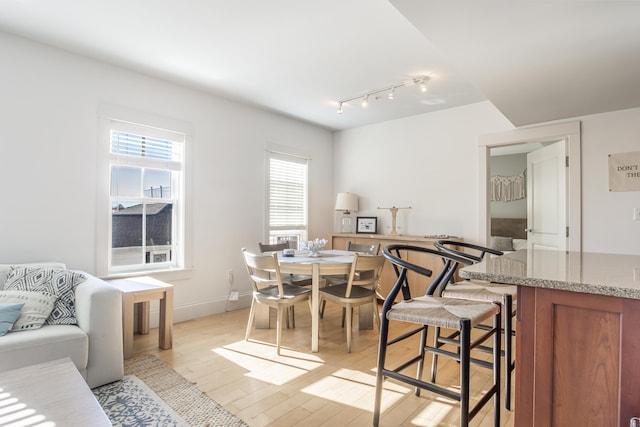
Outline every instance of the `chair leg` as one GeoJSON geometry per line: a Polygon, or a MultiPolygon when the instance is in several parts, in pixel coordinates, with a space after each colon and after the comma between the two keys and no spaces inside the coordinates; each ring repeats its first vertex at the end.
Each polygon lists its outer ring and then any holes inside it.
{"type": "Polygon", "coordinates": [[[513,306],[512,295],[508,294],[505,294],[503,300],[504,334],[505,339],[504,343],[505,349],[505,407],[507,410],[511,410],[511,390],[513,366],[512,361],[512,326],[513,306]]]}
{"type": "Polygon", "coordinates": [[[389,320],[383,317],[380,323],[380,334],[378,350],[375,398],[373,416],[373,426],[378,427],[380,418],[381,406],[381,400],[383,388],[384,377],[383,372],[385,364],[389,329],[389,320]]]}
{"type": "Polygon", "coordinates": [[[347,349],[348,353],[351,353],[351,349],[352,329],[352,324],[353,310],[350,304],[347,304],[347,306],[343,308],[343,314],[346,313],[346,317],[347,339],[347,349]]]}
{"type": "MultiPolygon", "coordinates": [[[[346,309],[344,306],[342,309],[342,316],[341,327],[344,328],[345,326],[345,315],[346,309]]],[[[352,310],[353,312],[353,307],[352,310]]]]}
{"type": "Polygon", "coordinates": [[[380,317],[378,305],[377,300],[377,299],[374,295],[373,300],[373,308],[374,308],[373,312],[374,316],[374,320],[378,328],[378,331],[380,331],[380,317]]]}
{"type": "MultiPolygon", "coordinates": [[[[500,334],[501,328],[501,321],[500,316],[505,314],[501,312],[494,317],[493,327],[496,331],[493,344],[493,369],[495,393],[493,397],[494,399],[494,427],[499,427],[501,414],[500,411],[500,395],[501,355],[501,338],[500,334]]],[[[506,385],[510,389],[511,384],[510,377],[506,385]]],[[[509,404],[509,394],[506,397],[507,404],[509,404]]],[[[509,315],[509,322],[511,322],[511,316],[509,315]]],[[[507,361],[507,365],[510,365],[510,361],[507,361]]],[[[505,371],[509,372],[508,367],[505,371]]],[[[509,294],[509,300],[512,298],[509,294]]],[[[508,310],[509,313],[512,310],[508,310]]]]}
{"type": "MultiPolygon", "coordinates": [[[[428,331],[428,326],[423,324],[423,327],[420,338],[419,351],[419,362],[418,360],[416,379],[420,381],[422,380],[422,378],[424,367],[424,360],[426,353],[426,346],[428,331]]],[[[416,387],[414,392],[415,396],[419,397],[421,393],[421,387],[416,387]]],[[[434,377],[434,373],[432,371],[432,377],[434,377]]],[[[434,382],[435,378],[431,381],[434,382]]]]}
{"type": "Polygon", "coordinates": [[[280,345],[282,326],[283,320],[283,316],[285,313],[281,306],[278,306],[277,311],[276,344],[277,350],[277,354],[280,355],[280,345]]]}
{"type": "MultiPolygon", "coordinates": [[[[430,380],[433,383],[437,382],[436,381],[437,367],[438,356],[435,352],[434,354],[433,352],[432,357],[431,373],[430,380]]],[[[439,348],[440,328],[441,327],[434,327],[434,348],[439,348]]]]}
{"type": "Polygon", "coordinates": [[[251,304],[248,322],[247,325],[245,336],[245,341],[247,341],[253,328],[255,316],[255,303],[256,305],[255,299],[253,299],[251,304]]]}
{"type": "Polygon", "coordinates": [[[469,405],[470,393],[469,389],[470,379],[470,351],[471,323],[469,319],[461,319],[460,342],[460,412],[460,427],[467,427],[469,423],[469,405]]]}
{"type": "Polygon", "coordinates": [[[294,305],[291,305],[289,309],[291,316],[291,324],[293,329],[295,329],[295,309],[294,305]]]}

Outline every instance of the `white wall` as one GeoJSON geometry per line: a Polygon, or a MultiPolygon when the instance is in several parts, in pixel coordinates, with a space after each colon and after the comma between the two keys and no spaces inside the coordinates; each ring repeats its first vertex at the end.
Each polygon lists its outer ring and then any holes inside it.
{"type": "MultiPolygon", "coordinates": [[[[414,208],[405,215],[403,234],[419,235],[428,234],[451,234],[460,236],[470,241],[478,241],[478,198],[477,191],[478,137],[483,134],[510,130],[513,126],[488,102],[476,104],[340,132],[335,134],[335,191],[351,191],[359,195],[361,207],[359,214],[378,216],[383,226],[378,229],[387,234],[391,216],[385,211],[377,211],[376,206],[409,205],[414,208]]],[[[607,154],[640,150],[640,108],[602,114],[575,118],[567,121],[580,120],[582,124],[582,242],[584,251],[593,252],[640,254],[640,221],[632,221],[632,209],[640,206],[640,192],[608,192],[607,154]]]]}
{"type": "Polygon", "coordinates": [[[479,135],[513,129],[512,125],[488,102],[475,104],[339,132],[335,136],[335,191],[347,191],[358,194],[360,205],[358,216],[377,216],[379,220],[378,229],[380,234],[389,234],[392,217],[388,210],[378,210],[377,207],[411,206],[412,210],[399,210],[398,218],[399,233],[409,235],[446,234],[460,236],[470,240],[477,240],[478,230],[478,171],[477,148],[479,135]]]}
{"type": "Polygon", "coordinates": [[[6,263],[55,259],[66,263],[69,267],[96,273],[96,211],[98,111],[103,105],[113,105],[191,124],[194,133],[191,162],[187,166],[193,174],[193,186],[189,195],[192,199],[193,263],[191,272],[174,278],[177,321],[224,310],[228,291],[227,272],[232,270],[240,293],[249,291],[249,283],[240,252],[242,246],[257,250],[257,243],[263,240],[265,146],[269,144],[292,147],[311,156],[310,177],[310,236],[326,235],[333,228],[332,134],[327,130],[235,102],[95,61],[0,32],[0,51],[3,61],[0,71],[0,180],[3,192],[0,220],[0,263],[6,263]]]}
{"type": "Polygon", "coordinates": [[[582,124],[582,154],[583,250],[587,252],[596,252],[640,254],[640,221],[632,221],[633,208],[640,208],[640,192],[610,192],[608,182],[608,155],[613,153],[636,152],[640,151],[640,108],[636,108],[614,112],[580,117],[582,124]]]}

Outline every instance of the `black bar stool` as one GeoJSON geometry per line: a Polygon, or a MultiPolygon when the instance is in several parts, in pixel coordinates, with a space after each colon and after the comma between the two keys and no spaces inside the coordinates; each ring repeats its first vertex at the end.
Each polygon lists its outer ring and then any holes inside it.
{"type": "MultiPolygon", "coordinates": [[[[517,298],[517,286],[473,280],[464,280],[453,283],[442,283],[438,291],[439,296],[475,301],[494,302],[500,303],[503,315],[504,350],[503,355],[505,359],[505,409],[511,410],[512,374],[515,369],[515,361],[513,355],[513,338],[515,334],[513,327],[513,318],[516,314],[513,305],[517,298]]],[[[502,251],[497,250],[470,243],[445,240],[440,240],[435,243],[436,248],[449,254],[469,259],[473,263],[482,261],[487,254],[498,256],[504,255],[502,251]],[[454,248],[455,247],[464,248],[465,252],[454,248]]],[[[445,263],[450,261],[442,259],[445,263]]]]}
{"type": "Polygon", "coordinates": [[[473,418],[492,397],[494,402],[494,425],[498,427],[500,423],[500,342],[501,315],[499,305],[491,302],[479,302],[440,297],[433,294],[441,282],[450,280],[458,264],[470,264],[468,260],[428,248],[402,245],[390,245],[383,249],[383,256],[392,263],[398,276],[396,283],[383,303],[380,332],[373,425],[378,426],[380,418],[383,383],[385,378],[391,378],[417,387],[415,393],[418,397],[422,389],[430,391],[460,402],[460,425],[466,427],[473,418]],[[449,357],[459,362],[460,374],[460,391],[456,392],[435,383],[421,380],[425,356],[427,352],[449,357]],[[400,257],[401,251],[409,257],[411,253],[418,255],[426,254],[441,257],[450,260],[430,285],[426,295],[412,298],[410,294],[407,272],[412,271],[421,276],[431,277],[431,270],[408,262],[400,257]],[[418,354],[396,367],[390,368],[386,365],[388,347],[415,335],[421,333],[418,354]],[[493,369],[493,383],[472,407],[470,401],[470,363],[493,369]],[[429,326],[452,329],[458,333],[457,339],[447,343],[456,346],[456,351],[446,350],[439,345],[431,346],[427,345],[427,334],[429,326]],[[493,359],[492,363],[472,358],[470,353],[493,336],[493,359]],[[421,325],[415,329],[394,338],[389,338],[389,325],[391,321],[406,322],[421,325]],[[494,326],[488,331],[479,331],[480,336],[472,337],[471,331],[481,323],[492,318],[494,326]],[[401,371],[415,364],[417,365],[417,374],[415,378],[401,371]],[[401,290],[403,294],[403,302],[393,303],[401,290]]]}

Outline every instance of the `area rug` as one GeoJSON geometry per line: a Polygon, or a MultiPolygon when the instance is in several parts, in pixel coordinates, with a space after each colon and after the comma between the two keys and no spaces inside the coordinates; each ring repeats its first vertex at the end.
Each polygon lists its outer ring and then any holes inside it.
{"type": "Polygon", "coordinates": [[[114,426],[177,426],[197,426],[206,427],[223,426],[244,427],[248,425],[212,400],[179,374],[151,354],[140,358],[132,359],[125,362],[125,379],[93,389],[94,394],[114,426]]]}

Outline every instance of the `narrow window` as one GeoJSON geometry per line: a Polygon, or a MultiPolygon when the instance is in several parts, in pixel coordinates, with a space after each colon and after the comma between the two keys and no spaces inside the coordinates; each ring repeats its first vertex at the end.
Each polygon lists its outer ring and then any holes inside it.
{"type": "Polygon", "coordinates": [[[278,153],[268,152],[267,206],[267,223],[268,239],[270,243],[281,243],[287,241],[294,241],[293,247],[298,247],[298,242],[307,239],[308,219],[307,209],[308,189],[308,160],[298,157],[278,153]]]}

